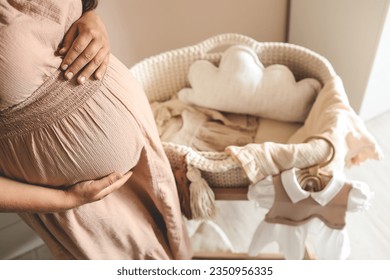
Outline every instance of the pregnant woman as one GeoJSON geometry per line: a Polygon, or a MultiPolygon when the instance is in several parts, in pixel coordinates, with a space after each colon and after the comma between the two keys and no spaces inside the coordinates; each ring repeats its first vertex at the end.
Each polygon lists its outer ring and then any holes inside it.
{"type": "Polygon", "coordinates": [[[55,259],[183,259],[192,257],[188,237],[182,220],[174,178],[168,161],[163,151],[146,96],[126,67],[113,56],[107,57],[102,49],[98,50],[92,42],[85,44],[84,37],[76,38],[77,44],[73,43],[73,50],[68,52],[69,42],[62,40],[67,32],[77,35],[76,21],[96,6],[96,1],[78,0],[0,0],[0,211],[17,211],[22,218],[47,243],[55,259]],[[64,61],[56,52],[61,43],[68,45],[58,53],[66,54],[64,61]],[[81,60],[91,61],[91,56],[95,59],[80,70],[81,60]]]}

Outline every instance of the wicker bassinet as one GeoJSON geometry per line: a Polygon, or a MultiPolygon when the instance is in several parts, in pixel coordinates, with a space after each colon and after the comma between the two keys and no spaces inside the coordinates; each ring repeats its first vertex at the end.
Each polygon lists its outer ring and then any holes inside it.
{"type": "MultiPolygon", "coordinates": [[[[222,34],[206,40],[196,45],[167,52],[148,58],[133,66],[130,71],[143,86],[149,101],[164,101],[169,99],[180,90],[190,86],[187,77],[191,64],[197,60],[207,60],[218,65],[222,54],[221,47],[232,45],[245,45],[254,49],[263,65],[281,64],[285,65],[294,73],[296,80],[309,77],[314,78],[323,83],[336,75],[330,63],[323,57],[305,48],[296,45],[285,43],[261,43],[243,35],[235,34],[222,34]]],[[[179,168],[186,163],[188,171],[187,176],[192,183],[198,182],[204,188],[198,188],[194,185],[190,186],[192,218],[210,218],[214,213],[213,201],[214,197],[208,186],[212,188],[238,188],[247,187],[251,181],[244,175],[242,167],[227,152],[198,152],[186,146],[163,142],[163,146],[173,169],[179,168]]],[[[318,158],[312,160],[321,162],[328,157],[329,149],[322,149],[322,155],[316,151],[318,158]]],[[[314,146],[307,143],[308,148],[314,146]]]]}

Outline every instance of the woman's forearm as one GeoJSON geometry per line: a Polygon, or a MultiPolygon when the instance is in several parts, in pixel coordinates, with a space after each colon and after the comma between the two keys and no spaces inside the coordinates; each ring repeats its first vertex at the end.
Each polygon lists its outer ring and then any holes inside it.
{"type": "Polygon", "coordinates": [[[65,191],[56,189],[52,189],[28,184],[12,180],[0,176],[0,212],[59,212],[71,208],[71,201],[69,200],[65,191]]]}

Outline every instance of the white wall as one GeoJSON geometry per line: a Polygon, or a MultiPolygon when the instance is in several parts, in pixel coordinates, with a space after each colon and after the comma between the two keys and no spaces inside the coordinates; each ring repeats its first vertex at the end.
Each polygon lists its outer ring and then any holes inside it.
{"type": "Polygon", "coordinates": [[[110,36],[112,51],[125,65],[130,66],[142,59],[164,51],[195,44],[209,37],[220,33],[233,32],[250,36],[260,41],[285,41],[286,37],[287,6],[288,0],[174,0],[100,0],[98,11],[107,26],[110,36]]]}
{"type": "Polygon", "coordinates": [[[362,104],[360,114],[365,119],[370,119],[390,109],[390,84],[389,80],[390,76],[390,21],[389,4],[388,3],[386,13],[387,12],[386,20],[384,24],[374,62],[362,104]]]}
{"type": "MultiPolygon", "coordinates": [[[[363,100],[367,99],[369,102],[372,90],[367,91],[367,87],[373,66],[389,4],[389,0],[291,0],[290,24],[289,33],[289,42],[305,46],[319,53],[328,58],[343,81],[352,107],[365,118],[372,117],[380,112],[378,111],[368,113],[363,110],[363,100]]],[[[390,104],[388,96],[383,101],[390,104]]]]}

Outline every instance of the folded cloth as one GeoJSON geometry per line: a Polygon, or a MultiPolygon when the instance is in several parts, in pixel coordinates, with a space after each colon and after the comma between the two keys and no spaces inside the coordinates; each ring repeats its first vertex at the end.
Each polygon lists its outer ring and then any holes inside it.
{"type": "Polygon", "coordinates": [[[288,139],[303,125],[303,123],[297,122],[285,122],[274,120],[263,118],[259,118],[259,123],[256,134],[254,143],[259,143],[269,142],[282,143],[287,143],[288,139]]]}
{"type": "Polygon", "coordinates": [[[379,159],[383,156],[380,148],[373,137],[367,130],[363,122],[350,106],[340,77],[336,76],[325,83],[323,88],[320,92],[303,126],[296,131],[288,140],[289,145],[284,145],[276,143],[270,142],[259,144],[249,144],[243,147],[235,146],[230,146],[225,150],[232,155],[242,166],[248,177],[252,182],[256,182],[269,175],[274,175],[293,167],[303,168],[327,160],[324,155],[330,155],[330,149],[325,141],[318,139],[311,141],[307,144],[303,144],[293,145],[297,143],[302,143],[311,136],[322,136],[331,140],[335,147],[335,159],[325,168],[331,170],[341,170],[354,164],[358,164],[368,159],[379,159]]]}
{"type": "Polygon", "coordinates": [[[332,164],[338,164],[338,166],[329,166],[333,169],[342,170],[343,166],[349,167],[363,162],[368,159],[378,160],[382,158],[382,151],[372,135],[368,131],[363,121],[354,111],[350,106],[348,100],[341,78],[336,76],[326,83],[317,98],[305,122],[304,126],[297,131],[289,140],[288,143],[299,143],[313,135],[322,135],[332,140],[336,150],[336,157],[332,164]]]}
{"type": "Polygon", "coordinates": [[[257,118],[252,116],[228,113],[222,113],[215,110],[193,106],[186,104],[175,97],[165,102],[153,102],[151,105],[156,121],[161,140],[187,146],[199,151],[223,151],[228,145],[244,145],[254,142],[256,131],[258,125],[257,118]]]}
{"type": "Polygon", "coordinates": [[[317,139],[306,144],[282,144],[271,142],[267,142],[259,144],[254,143],[243,146],[231,146],[227,147],[226,151],[231,154],[234,159],[240,163],[245,173],[251,182],[255,183],[263,179],[269,175],[274,175],[279,173],[283,170],[289,169],[293,167],[302,168],[316,164],[319,160],[321,162],[326,160],[326,155],[329,155],[331,152],[330,148],[326,142],[320,139],[317,139]]]}

